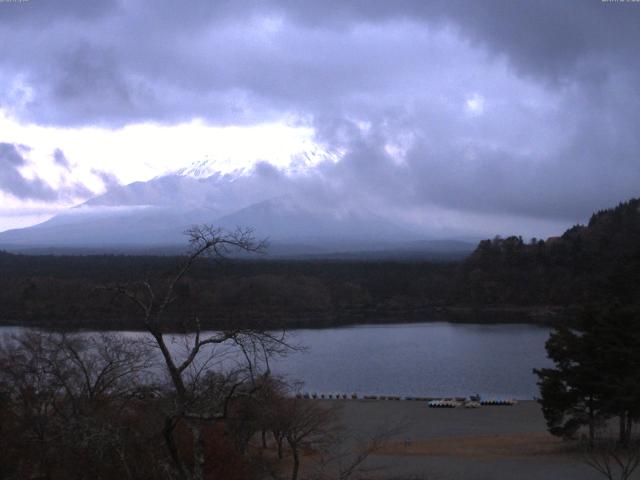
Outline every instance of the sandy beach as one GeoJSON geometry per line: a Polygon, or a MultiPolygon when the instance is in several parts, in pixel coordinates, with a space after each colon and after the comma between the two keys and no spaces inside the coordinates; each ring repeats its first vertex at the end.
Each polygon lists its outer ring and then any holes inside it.
{"type": "Polygon", "coordinates": [[[597,480],[601,476],[583,462],[580,455],[572,450],[572,446],[546,433],[544,418],[537,403],[533,401],[523,401],[514,406],[485,406],[475,409],[429,409],[425,402],[409,401],[366,401],[324,402],[328,404],[342,403],[341,411],[342,421],[349,433],[362,438],[385,426],[402,426],[402,432],[394,437],[383,450],[370,457],[366,465],[374,470],[366,478],[388,479],[443,480],[494,480],[499,479],[540,480],[597,480]]]}

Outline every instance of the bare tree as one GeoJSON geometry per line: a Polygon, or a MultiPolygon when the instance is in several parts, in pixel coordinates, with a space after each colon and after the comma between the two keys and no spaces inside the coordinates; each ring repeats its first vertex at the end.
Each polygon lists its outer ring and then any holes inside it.
{"type": "Polygon", "coordinates": [[[400,434],[405,429],[403,425],[382,425],[371,434],[360,437],[345,436],[340,431],[328,447],[322,451],[317,461],[311,479],[316,480],[348,480],[362,477],[369,478],[372,470],[379,470],[379,468],[373,469],[365,467],[365,462],[370,456],[383,449],[392,438],[400,434]]]}
{"type": "Polygon", "coordinates": [[[289,348],[284,335],[256,329],[233,328],[206,334],[202,332],[200,320],[197,314],[183,323],[184,330],[193,332],[183,337],[184,352],[180,355],[170,349],[167,340],[167,333],[176,321],[168,316],[169,307],[177,300],[176,288],[199,259],[205,257],[221,259],[234,252],[263,252],[266,243],[256,241],[251,229],[240,229],[230,232],[209,226],[199,226],[186,231],[189,238],[189,252],[175,273],[163,282],[152,282],[148,280],[130,284],[108,287],[130,301],[139,312],[141,325],[151,336],[155,345],[161,353],[165,369],[170,379],[173,392],[173,404],[166,417],[163,431],[166,444],[173,460],[176,471],[182,479],[203,480],[205,466],[203,427],[214,422],[228,420],[231,401],[239,396],[252,395],[256,390],[256,370],[261,360],[286,352],[289,348]],[[235,347],[245,360],[245,367],[222,379],[207,373],[217,361],[215,348],[225,345],[235,347]],[[174,436],[175,428],[179,422],[185,422],[193,435],[193,449],[192,468],[188,469],[180,457],[174,436]]]}
{"type": "Polygon", "coordinates": [[[311,447],[315,446],[321,448],[331,443],[338,426],[336,422],[337,418],[336,410],[323,407],[318,402],[295,398],[286,398],[281,401],[280,419],[279,423],[292,455],[293,462],[291,480],[297,480],[299,472],[302,450],[306,447],[311,447]]]}
{"type": "MultiPolygon", "coordinates": [[[[142,463],[140,456],[131,454],[132,434],[125,421],[131,402],[136,399],[150,361],[149,350],[135,342],[116,335],[67,335],[30,331],[6,340],[0,350],[0,381],[3,391],[3,413],[12,419],[7,432],[11,437],[7,443],[18,453],[19,462],[15,466],[20,474],[54,479],[56,470],[72,463],[77,475],[90,476],[98,471],[108,470],[129,479],[142,478],[150,472],[137,475],[134,465],[142,463]]],[[[155,459],[144,466],[158,464],[155,459]]]]}
{"type": "MultiPolygon", "coordinates": [[[[8,443],[9,451],[15,451],[29,463],[34,474],[49,478],[54,458],[51,451],[51,445],[59,441],[60,423],[55,415],[57,399],[60,392],[42,364],[42,338],[29,335],[22,338],[5,338],[0,355],[0,370],[5,398],[4,407],[11,416],[13,421],[3,429],[6,438],[12,437],[8,443]]],[[[22,461],[14,466],[17,473],[23,469],[22,461]]]]}
{"type": "Polygon", "coordinates": [[[586,464],[590,466],[608,480],[629,480],[640,465],[640,443],[637,441],[629,441],[628,445],[623,445],[612,439],[601,439],[593,444],[585,447],[583,458],[586,464]]]}

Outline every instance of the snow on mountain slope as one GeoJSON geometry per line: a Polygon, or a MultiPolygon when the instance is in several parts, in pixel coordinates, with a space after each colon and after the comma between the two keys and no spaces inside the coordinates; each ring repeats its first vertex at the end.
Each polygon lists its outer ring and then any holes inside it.
{"type": "MultiPolygon", "coordinates": [[[[168,173],[183,177],[188,177],[196,179],[206,179],[213,176],[226,175],[238,177],[246,174],[251,171],[252,167],[239,168],[231,162],[227,160],[211,159],[205,159],[193,163],[190,165],[168,173]]],[[[311,167],[325,161],[332,162],[338,161],[340,157],[339,153],[330,152],[315,144],[308,144],[306,150],[296,153],[284,162],[282,160],[270,163],[277,166],[284,172],[290,173],[311,167]]]]}

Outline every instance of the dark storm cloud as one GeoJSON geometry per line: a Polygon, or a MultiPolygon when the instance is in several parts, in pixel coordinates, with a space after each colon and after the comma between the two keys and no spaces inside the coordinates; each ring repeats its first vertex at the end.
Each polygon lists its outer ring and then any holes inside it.
{"type": "MultiPolygon", "coordinates": [[[[574,220],[584,219],[591,211],[639,193],[640,126],[634,117],[640,108],[640,64],[635,57],[640,38],[640,4],[581,1],[432,0],[218,1],[101,2],[35,1],[0,5],[0,41],[11,46],[0,59],[0,106],[25,121],[70,126],[95,124],[116,127],[139,121],[176,122],[198,117],[217,124],[243,124],[290,118],[315,127],[318,140],[345,153],[341,163],[324,163],[297,180],[308,191],[343,200],[353,197],[405,209],[429,204],[464,211],[574,220]],[[476,93],[484,105],[468,104],[476,93]]],[[[276,175],[261,167],[263,176],[276,175]]]]}
{"type": "Polygon", "coordinates": [[[43,122],[70,124],[121,124],[144,119],[168,121],[195,115],[223,122],[261,120],[273,110],[313,115],[323,103],[332,108],[344,101],[381,92],[404,99],[416,85],[412,83],[437,63],[430,66],[429,31],[450,27],[462,40],[507,58],[518,70],[553,80],[602,82],[612,72],[637,68],[632,56],[640,37],[640,8],[632,4],[611,4],[598,1],[533,2],[521,1],[400,1],[372,0],[312,2],[308,1],[230,2],[193,1],[187,4],[165,1],[154,2],[153,8],[141,2],[40,1],[2,5],[1,34],[7,45],[14,45],[3,62],[5,82],[20,79],[31,89],[32,98],[13,108],[22,116],[43,122]],[[49,19],[46,26],[36,29],[35,21],[41,17],[49,19]],[[412,28],[404,28],[401,22],[409,22],[412,28]]]}
{"type": "Polygon", "coordinates": [[[281,11],[311,26],[321,27],[347,28],[359,22],[383,22],[399,18],[435,24],[451,24],[471,41],[487,46],[492,52],[505,54],[521,71],[560,78],[576,73],[582,62],[588,62],[602,56],[615,62],[629,60],[636,50],[637,43],[640,38],[638,5],[633,2],[605,2],[597,0],[539,0],[534,2],[523,0],[508,1],[500,0],[433,0],[429,1],[401,0],[390,2],[383,0],[361,0],[349,1],[331,0],[323,2],[286,0],[278,2],[281,11]]]}
{"type": "Polygon", "coordinates": [[[187,4],[166,1],[154,2],[153,8],[141,2],[32,2],[2,5],[3,19],[0,29],[5,44],[15,46],[5,54],[3,74],[15,98],[4,102],[21,116],[37,121],[56,124],[124,124],[130,121],[157,120],[168,122],[197,115],[222,123],[261,121],[275,111],[314,115],[319,108],[339,108],[345,101],[362,100],[381,91],[403,101],[419,83],[419,77],[431,68],[428,30],[451,28],[462,40],[506,56],[518,70],[554,80],[574,81],[579,77],[601,82],[616,64],[627,70],[640,35],[635,27],[640,17],[636,5],[618,5],[592,1],[541,2],[467,1],[335,1],[225,2],[192,1],[187,4]],[[21,82],[30,87],[30,95],[20,95],[21,82]],[[45,26],[35,25],[40,17],[49,19],[45,26]],[[413,28],[397,27],[407,21],[413,28]]]}

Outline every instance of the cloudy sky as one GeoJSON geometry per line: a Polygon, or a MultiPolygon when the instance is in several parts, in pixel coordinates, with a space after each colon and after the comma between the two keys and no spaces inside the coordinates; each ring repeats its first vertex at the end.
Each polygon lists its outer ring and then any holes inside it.
{"type": "Polygon", "coordinates": [[[550,235],[587,218],[591,212],[640,194],[640,1],[564,0],[509,1],[505,0],[301,0],[257,1],[2,0],[0,8],[0,230],[32,224],[118,184],[148,179],[204,159],[214,160],[221,170],[248,169],[257,161],[268,161],[291,182],[314,182],[338,202],[344,199],[423,225],[473,226],[473,231],[550,235]],[[321,149],[328,159],[288,168],[301,152],[321,149]]]}

